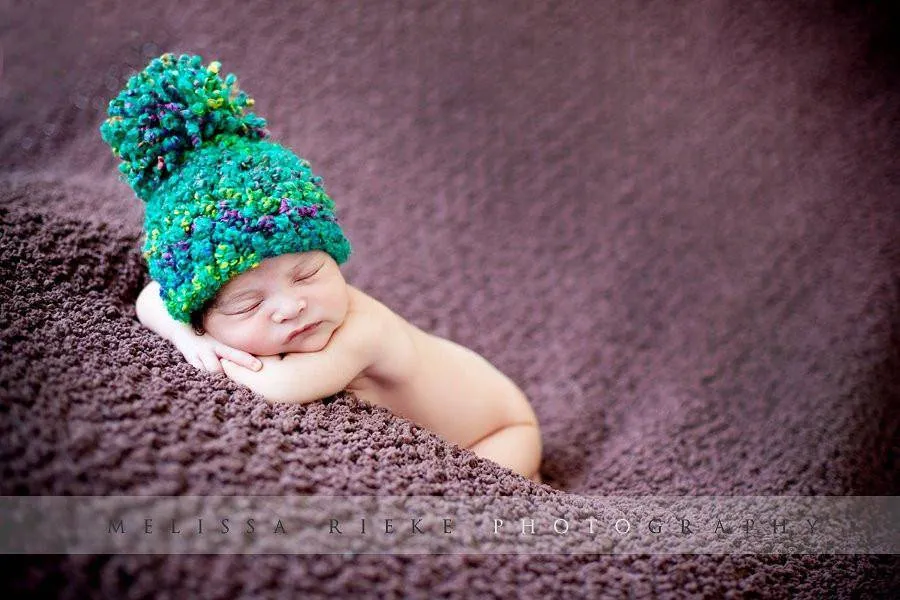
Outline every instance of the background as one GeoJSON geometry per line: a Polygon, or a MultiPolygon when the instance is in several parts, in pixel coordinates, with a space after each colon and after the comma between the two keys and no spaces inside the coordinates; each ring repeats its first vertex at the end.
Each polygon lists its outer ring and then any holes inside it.
{"type": "MultiPolygon", "coordinates": [[[[602,495],[896,495],[900,387],[898,243],[900,195],[897,11],[893,3],[693,0],[686,2],[269,2],[3,2],[0,17],[0,350],[3,355],[0,421],[3,494],[558,494],[563,508],[602,495]],[[143,207],[117,174],[116,161],[98,133],[108,102],[151,58],[163,52],[195,53],[236,75],[275,138],[309,160],[333,199],[355,252],[344,268],[347,279],[420,327],[478,351],[527,392],[544,429],[546,487],[531,484],[351,395],[305,407],[270,407],[226,379],[194,371],[170,344],[139,327],[132,306],[147,277],[139,252],[143,207]]],[[[21,593],[41,591],[64,596],[302,593],[427,596],[652,595],[879,596],[900,590],[895,556],[733,556],[633,556],[5,557],[17,576],[1,584],[21,593]]]]}

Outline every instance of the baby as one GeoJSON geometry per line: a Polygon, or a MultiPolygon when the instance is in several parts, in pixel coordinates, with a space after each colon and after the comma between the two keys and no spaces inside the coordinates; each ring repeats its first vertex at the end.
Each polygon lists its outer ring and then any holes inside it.
{"type": "Polygon", "coordinates": [[[364,401],[381,406],[432,431],[443,438],[538,482],[542,447],[537,419],[524,393],[511,380],[476,353],[453,342],[424,332],[345,280],[339,268],[351,251],[322,183],[309,169],[309,163],[267,138],[264,120],[243,110],[253,101],[233,88],[236,79],[231,74],[222,82],[217,61],[204,68],[198,56],[164,54],[135,76],[111,104],[100,133],[123,161],[120,169],[146,206],[144,254],[153,280],[138,297],[136,311],[143,325],[173,342],[194,367],[223,372],[271,402],[308,403],[348,390],[364,401]]]}
{"type": "Polygon", "coordinates": [[[272,402],[309,403],[348,389],[363,400],[386,408],[479,455],[539,482],[541,440],[536,417],[523,391],[481,356],[455,343],[424,332],[370,296],[346,283],[336,262],[325,252],[315,251],[269,257],[256,268],[230,281],[198,319],[198,331],[174,321],[165,311],[155,282],[148,285],[137,300],[137,314],[144,325],[169,339],[195,364],[216,372],[218,360],[227,375],[272,402]],[[263,367],[253,369],[256,354],[263,367]]]}

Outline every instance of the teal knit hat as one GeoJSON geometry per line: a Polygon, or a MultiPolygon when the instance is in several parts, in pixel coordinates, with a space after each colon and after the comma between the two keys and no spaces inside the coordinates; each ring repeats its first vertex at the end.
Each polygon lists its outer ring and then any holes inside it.
{"type": "Polygon", "coordinates": [[[143,257],[147,260],[151,277],[160,284],[162,300],[173,319],[189,323],[191,314],[205,305],[231,278],[258,265],[264,258],[321,249],[342,265],[349,257],[352,248],[338,223],[334,203],[324,190],[322,179],[312,174],[309,163],[281,145],[267,140],[266,120],[243,109],[252,106],[254,101],[236,87],[236,76],[229,74],[222,80],[216,60],[204,67],[200,56],[164,54],[152,60],[146,68],[129,79],[125,88],[109,103],[108,116],[100,128],[102,138],[122,161],[118,169],[145,206],[143,257]]]}

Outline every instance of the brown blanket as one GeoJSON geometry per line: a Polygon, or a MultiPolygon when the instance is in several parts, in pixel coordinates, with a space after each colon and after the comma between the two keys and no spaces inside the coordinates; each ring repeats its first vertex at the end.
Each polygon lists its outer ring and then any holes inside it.
{"type": "MultiPolygon", "coordinates": [[[[0,16],[0,224],[0,493],[7,495],[206,494],[558,494],[563,507],[600,495],[896,495],[900,384],[900,290],[897,54],[891,16],[883,6],[790,8],[788,3],[695,1],[687,3],[442,3],[376,8],[368,3],[47,3],[7,5],[0,16]],[[151,56],[166,51],[199,53],[237,75],[276,137],[310,161],[336,203],[354,249],[345,277],[421,327],[475,349],[522,386],[533,402],[544,432],[546,488],[532,484],[393,415],[344,395],[331,404],[272,406],[221,376],[194,371],[171,345],[138,325],[132,305],[147,277],[139,252],[142,206],[117,178],[113,158],[97,133],[106,102],[151,56]]],[[[325,595],[530,597],[682,595],[804,597],[897,595],[900,563],[895,556],[706,555],[636,556],[117,556],[7,557],[3,589],[68,597],[325,595]]]]}

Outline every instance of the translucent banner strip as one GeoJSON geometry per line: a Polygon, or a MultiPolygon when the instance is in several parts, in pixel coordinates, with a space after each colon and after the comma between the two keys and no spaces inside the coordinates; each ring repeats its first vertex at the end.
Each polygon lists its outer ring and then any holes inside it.
{"type": "Polygon", "coordinates": [[[0,554],[263,554],[680,554],[689,553],[716,554],[896,554],[900,545],[898,526],[900,503],[897,496],[682,496],[590,497],[568,496],[462,497],[408,496],[0,496],[0,554]]]}

